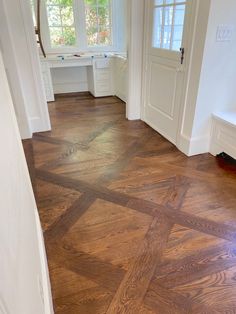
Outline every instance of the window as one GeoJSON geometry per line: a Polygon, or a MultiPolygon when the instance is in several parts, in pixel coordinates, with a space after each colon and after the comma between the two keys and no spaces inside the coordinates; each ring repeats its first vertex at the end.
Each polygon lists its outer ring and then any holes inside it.
{"type": "Polygon", "coordinates": [[[51,46],[53,47],[68,46],[76,46],[76,37],[74,20],[73,5],[73,0],[46,0],[47,13],[49,30],[51,46]]]}
{"type": "Polygon", "coordinates": [[[153,48],[159,48],[177,51],[181,48],[182,44],[183,31],[184,27],[185,12],[186,6],[186,1],[180,0],[154,0],[154,18],[153,41],[153,48]]]}
{"type": "Polygon", "coordinates": [[[44,0],[42,3],[42,16],[41,31],[46,50],[49,52],[64,52],[98,50],[108,51],[115,50],[115,47],[119,46],[118,40],[124,36],[122,33],[122,24],[124,23],[125,9],[125,0],[44,0]],[[115,8],[116,13],[113,20],[113,8],[115,8]],[[120,31],[118,34],[118,28],[120,31]]]}
{"type": "Polygon", "coordinates": [[[88,46],[97,46],[102,45],[109,46],[112,44],[111,33],[111,5],[110,0],[85,0],[85,4],[86,26],[87,38],[88,46]]]}

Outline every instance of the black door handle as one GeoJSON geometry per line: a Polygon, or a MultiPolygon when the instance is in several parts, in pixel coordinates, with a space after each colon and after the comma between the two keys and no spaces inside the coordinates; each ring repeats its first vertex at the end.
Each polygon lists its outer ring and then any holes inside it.
{"type": "Polygon", "coordinates": [[[183,48],[180,48],[181,56],[181,64],[183,64],[184,60],[185,48],[181,47],[183,48]]]}

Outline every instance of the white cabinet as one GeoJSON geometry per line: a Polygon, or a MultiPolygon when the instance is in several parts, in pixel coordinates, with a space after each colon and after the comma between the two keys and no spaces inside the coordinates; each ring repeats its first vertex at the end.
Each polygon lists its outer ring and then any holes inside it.
{"type": "Polygon", "coordinates": [[[127,102],[128,88],[128,63],[127,58],[119,56],[116,56],[114,59],[114,65],[113,73],[114,77],[115,95],[125,102],[127,102]]]}
{"type": "Polygon", "coordinates": [[[48,102],[53,101],[55,100],[54,95],[53,86],[52,82],[51,71],[48,63],[46,62],[41,62],[41,66],[43,79],[45,91],[46,97],[46,99],[48,102]]]}
{"type": "Polygon", "coordinates": [[[121,68],[125,70],[120,72],[120,66],[117,72],[116,57],[112,56],[84,56],[80,58],[66,57],[62,60],[58,59],[58,57],[50,57],[47,59],[41,61],[41,65],[45,89],[47,101],[55,101],[54,94],[53,85],[52,81],[51,68],[58,68],[83,67],[87,68],[88,90],[94,97],[100,97],[111,96],[116,95],[117,88],[115,88],[116,82],[120,85],[118,97],[119,97],[125,100],[126,98],[126,75],[127,77],[126,68],[126,60],[121,68]]]}
{"type": "Polygon", "coordinates": [[[114,95],[113,72],[113,67],[112,58],[107,58],[103,57],[105,58],[94,58],[93,61],[93,66],[92,68],[88,68],[88,76],[89,90],[95,98],[96,97],[102,97],[114,95]]]}

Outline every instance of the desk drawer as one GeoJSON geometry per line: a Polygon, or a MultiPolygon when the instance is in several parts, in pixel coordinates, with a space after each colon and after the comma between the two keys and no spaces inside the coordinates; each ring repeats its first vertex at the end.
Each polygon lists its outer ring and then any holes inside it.
{"type": "Polygon", "coordinates": [[[100,60],[96,60],[95,63],[95,68],[98,69],[105,69],[110,67],[110,60],[108,59],[102,59],[100,60]]]}
{"type": "Polygon", "coordinates": [[[111,85],[109,80],[103,80],[105,81],[97,82],[96,87],[96,89],[98,93],[103,93],[107,92],[109,93],[111,89],[111,85]]]}
{"type": "Polygon", "coordinates": [[[110,71],[108,70],[97,70],[96,73],[96,80],[99,81],[109,80],[108,81],[110,80],[110,71]]]}

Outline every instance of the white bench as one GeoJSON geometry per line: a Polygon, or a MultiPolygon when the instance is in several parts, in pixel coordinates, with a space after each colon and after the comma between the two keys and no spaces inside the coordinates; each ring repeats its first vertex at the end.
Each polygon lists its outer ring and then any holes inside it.
{"type": "Polygon", "coordinates": [[[213,121],[211,139],[210,149],[210,153],[214,155],[217,155],[223,152],[236,159],[236,110],[234,111],[230,111],[220,112],[213,114],[213,121]]]}

